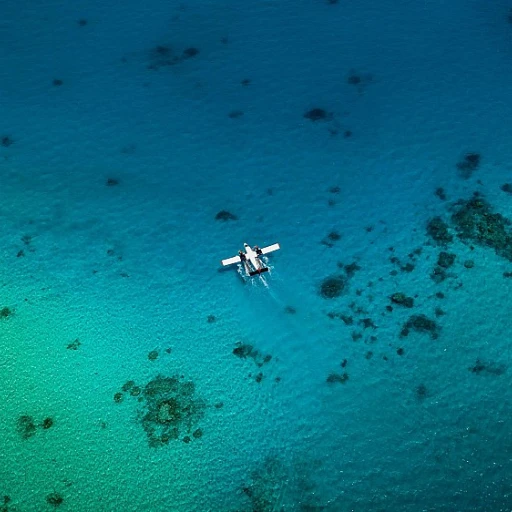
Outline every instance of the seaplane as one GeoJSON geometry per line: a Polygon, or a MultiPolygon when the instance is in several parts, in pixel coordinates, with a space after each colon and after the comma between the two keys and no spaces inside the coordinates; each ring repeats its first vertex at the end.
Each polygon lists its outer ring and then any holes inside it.
{"type": "Polygon", "coordinates": [[[244,243],[245,252],[240,250],[237,255],[230,258],[221,260],[221,265],[226,266],[241,262],[244,267],[246,275],[249,277],[255,276],[268,271],[270,269],[261,261],[261,256],[280,249],[280,245],[277,243],[261,248],[255,245],[252,249],[247,243],[244,243]]]}

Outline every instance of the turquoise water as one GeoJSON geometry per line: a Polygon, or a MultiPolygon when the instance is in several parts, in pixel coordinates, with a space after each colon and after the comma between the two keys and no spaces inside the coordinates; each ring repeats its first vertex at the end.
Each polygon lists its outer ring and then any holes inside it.
{"type": "Polygon", "coordinates": [[[0,436],[0,510],[25,512],[57,509],[69,511],[512,511],[510,353],[512,267],[506,219],[512,218],[511,134],[512,28],[507,1],[372,1],[152,2],[21,2],[3,1],[1,26],[0,137],[0,286],[0,436]],[[235,268],[221,269],[219,260],[236,254],[245,242],[262,246],[279,241],[282,249],[268,257],[271,273],[248,282],[235,268]],[[322,283],[333,276],[340,287],[337,297],[322,296],[322,283]],[[454,216],[477,191],[480,195],[461,225],[454,216]],[[477,238],[463,230],[478,217],[477,238]],[[446,232],[431,227],[435,216],[447,224],[446,232]],[[224,209],[237,219],[215,220],[224,209]]]}

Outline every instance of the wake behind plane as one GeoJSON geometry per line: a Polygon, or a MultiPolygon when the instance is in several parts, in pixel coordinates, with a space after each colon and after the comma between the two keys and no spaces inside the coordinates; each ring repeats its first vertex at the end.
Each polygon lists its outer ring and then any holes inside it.
{"type": "Polygon", "coordinates": [[[280,249],[280,245],[277,243],[261,248],[255,245],[252,249],[247,243],[244,243],[245,252],[241,250],[238,253],[238,255],[230,258],[221,260],[221,264],[224,266],[242,262],[246,275],[249,277],[255,276],[268,271],[269,269],[261,260],[261,256],[280,249]]]}

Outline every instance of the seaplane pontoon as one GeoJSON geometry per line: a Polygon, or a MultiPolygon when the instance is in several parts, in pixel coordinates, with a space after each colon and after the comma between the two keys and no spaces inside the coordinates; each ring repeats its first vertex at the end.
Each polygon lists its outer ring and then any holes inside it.
{"type": "Polygon", "coordinates": [[[258,275],[269,270],[269,268],[264,264],[260,258],[261,256],[280,249],[280,245],[277,243],[261,248],[255,245],[252,249],[247,243],[244,243],[245,252],[241,250],[238,253],[238,255],[230,258],[221,260],[221,264],[224,266],[242,262],[247,276],[253,276],[258,275]]]}

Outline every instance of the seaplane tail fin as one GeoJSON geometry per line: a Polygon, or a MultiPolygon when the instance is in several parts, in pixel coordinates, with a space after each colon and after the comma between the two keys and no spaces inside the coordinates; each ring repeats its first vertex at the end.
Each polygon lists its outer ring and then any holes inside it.
{"type": "Polygon", "coordinates": [[[269,270],[268,267],[263,267],[257,270],[249,272],[249,276],[254,276],[268,271],[269,270]]]}
{"type": "Polygon", "coordinates": [[[266,254],[280,249],[280,245],[277,243],[270,245],[265,247],[261,249],[262,254],[266,254]]]}
{"type": "Polygon", "coordinates": [[[241,260],[239,256],[235,256],[230,258],[221,260],[221,264],[224,266],[226,266],[232,264],[241,262],[241,260]]]}

